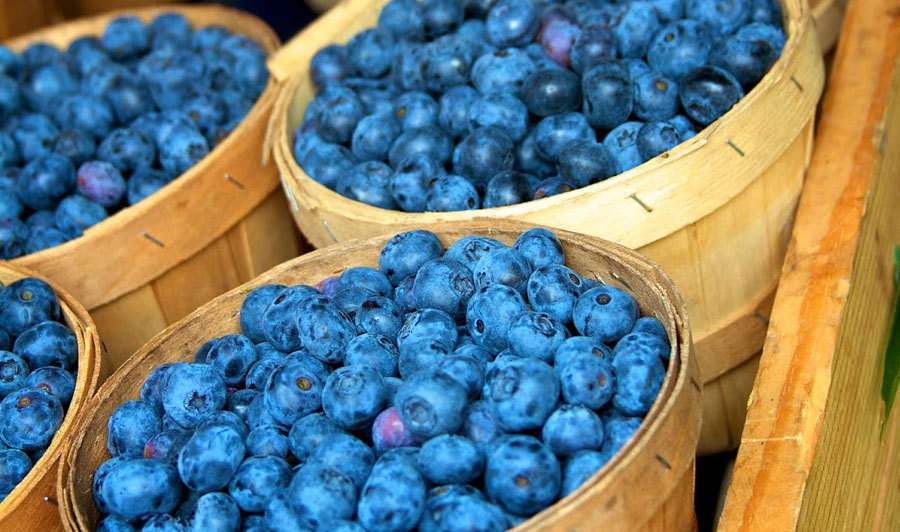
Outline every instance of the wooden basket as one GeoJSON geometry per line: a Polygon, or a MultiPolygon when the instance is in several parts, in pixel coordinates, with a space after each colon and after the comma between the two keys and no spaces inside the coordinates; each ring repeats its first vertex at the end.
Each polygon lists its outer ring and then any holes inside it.
{"type": "MultiPolygon", "coordinates": [[[[118,366],[150,337],[203,303],[298,253],[298,241],[283,196],[278,189],[277,167],[260,161],[266,124],[277,90],[271,81],[241,124],[200,162],[157,193],[85,231],[84,237],[13,261],[49,277],[68,289],[92,313],[114,368],[118,366]]],[[[248,14],[227,7],[211,6],[146,8],[115,12],[58,25],[8,42],[17,51],[36,41],[47,41],[61,48],[82,35],[99,35],[113,17],[130,13],[148,21],[162,12],[180,12],[195,26],[218,24],[255,39],[270,54],[280,45],[277,37],[265,23],[248,14]]]]}
{"type": "MultiPolygon", "coordinates": [[[[670,367],[660,395],[635,437],[594,477],[574,493],[514,530],[519,531],[586,530],[631,531],[656,530],[681,531],[693,529],[693,463],[701,416],[699,370],[692,352],[691,339],[683,304],[670,279],[657,266],[635,252],[595,238],[557,230],[565,251],[567,264],[584,275],[596,276],[631,290],[648,311],[662,321],[674,342],[670,367]]],[[[242,301],[250,290],[265,283],[312,284],[352,266],[377,266],[379,251],[392,234],[347,243],[313,252],[279,266],[256,279],[208,303],[146,344],[98,393],[78,435],[72,439],[60,477],[61,512],[67,531],[92,531],[98,515],[91,496],[92,475],[98,466],[109,457],[105,447],[108,418],[120,403],[138,396],[143,380],[158,364],[191,359],[194,350],[208,338],[239,331],[238,314],[242,301]]],[[[433,227],[445,246],[468,234],[488,235],[510,244],[529,224],[501,220],[484,220],[433,227]]]]}
{"type": "Polygon", "coordinates": [[[272,148],[298,226],[314,247],[388,231],[399,225],[424,226],[431,223],[462,222],[475,216],[517,219],[599,236],[641,251],[658,262],[675,281],[688,304],[703,381],[714,397],[723,397],[724,402],[707,409],[699,451],[712,452],[736,446],[751,384],[744,374],[730,372],[759,353],[764,340],[772,294],[777,283],[804,174],[811,151],[815,108],[823,83],[823,62],[808,6],[800,0],[784,0],[788,39],[781,57],[756,88],[723,117],[690,140],[629,172],[591,186],[524,204],[471,212],[439,213],[407,213],[381,209],[347,199],[307,177],[292,155],[292,136],[315,89],[306,72],[311,57],[322,45],[345,41],[362,28],[373,25],[384,0],[346,0],[290,41],[270,62],[270,71],[282,84],[269,127],[267,143],[272,148]]]}
{"type": "Polygon", "coordinates": [[[94,395],[104,374],[108,370],[102,357],[97,332],[86,310],[71,295],[48,279],[34,273],[5,262],[0,262],[0,281],[4,286],[16,280],[27,277],[36,277],[49,282],[55,291],[60,304],[61,316],[64,322],[75,334],[78,346],[78,368],[74,395],[64,419],[45,454],[40,458],[26,477],[0,504],[0,530],[20,532],[48,532],[60,529],[55,486],[57,479],[58,465],[64,449],[78,427],[77,423],[84,415],[85,407],[94,395]]]}
{"type": "Polygon", "coordinates": [[[771,322],[719,528],[719,532],[794,531],[900,531],[900,399],[897,395],[889,417],[881,400],[884,356],[897,290],[893,250],[900,240],[897,212],[900,196],[900,0],[885,0],[874,3],[857,0],[847,3],[846,21],[838,44],[805,189],[799,203],[795,227],[772,312],[771,322]]]}
{"type": "Polygon", "coordinates": [[[841,27],[844,16],[846,0],[810,0],[809,2],[812,15],[816,24],[816,28],[823,53],[827,53],[833,49],[841,32],[841,27]]]}

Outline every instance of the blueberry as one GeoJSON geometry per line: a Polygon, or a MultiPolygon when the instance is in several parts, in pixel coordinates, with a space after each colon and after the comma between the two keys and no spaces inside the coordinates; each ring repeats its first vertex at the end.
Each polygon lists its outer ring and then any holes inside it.
{"type": "Polygon", "coordinates": [[[34,159],[25,166],[16,182],[18,197],[23,204],[33,209],[51,209],[75,187],[75,173],[71,162],[66,158],[57,154],[50,154],[34,159]]]}
{"type": "Polygon", "coordinates": [[[126,183],[119,170],[107,161],[87,161],[79,167],[76,180],[78,191],[86,198],[104,207],[109,208],[115,207],[120,203],[126,192],[126,183]]]}
{"type": "Polygon", "coordinates": [[[528,110],[524,103],[513,95],[505,92],[491,92],[483,96],[473,104],[469,114],[469,126],[472,131],[480,127],[495,127],[505,132],[515,143],[523,139],[528,129],[528,110]]]}
{"type": "Polygon", "coordinates": [[[641,352],[644,356],[660,358],[664,360],[669,360],[670,354],[670,347],[666,336],[659,336],[657,331],[649,332],[634,332],[634,330],[625,336],[617,343],[613,352],[613,357],[617,356],[621,353],[630,354],[641,352]]]}
{"type": "Polygon", "coordinates": [[[560,465],[553,453],[532,436],[516,435],[508,438],[494,448],[487,458],[485,476],[485,485],[488,495],[509,512],[519,515],[531,515],[541,510],[556,500],[561,482],[560,465]]]}
{"type": "Polygon", "coordinates": [[[608,360],[612,360],[612,352],[606,345],[589,337],[581,336],[576,336],[565,340],[557,349],[554,355],[554,365],[558,374],[573,358],[582,355],[589,355],[608,360]]]}
{"type": "Polygon", "coordinates": [[[384,245],[379,257],[379,270],[386,275],[395,286],[410,275],[415,274],[422,264],[441,255],[443,251],[443,246],[434,234],[423,230],[417,230],[397,234],[384,245]]]}
{"type": "Polygon", "coordinates": [[[0,73],[0,117],[5,118],[18,111],[22,106],[22,95],[20,87],[16,80],[0,73]]]}
{"type": "Polygon", "coordinates": [[[249,369],[257,359],[257,353],[253,342],[244,335],[232,334],[219,338],[207,353],[207,363],[217,370],[227,386],[236,387],[242,385],[249,369]]]}
{"type": "Polygon", "coordinates": [[[358,286],[353,286],[337,292],[331,299],[332,303],[342,310],[351,321],[355,320],[356,315],[362,303],[371,298],[378,297],[374,292],[366,288],[358,286]]]}
{"type": "Polygon", "coordinates": [[[556,407],[560,391],[560,383],[550,366],[537,359],[517,359],[511,361],[499,371],[488,374],[485,384],[488,394],[484,397],[491,407],[493,416],[504,430],[513,431],[520,431],[539,428],[556,407]]]}
{"type": "Polygon", "coordinates": [[[425,339],[411,341],[406,341],[400,349],[400,354],[398,362],[399,375],[404,379],[421,370],[428,369],[437,368],[440,363],[450,355],[452,349],[445,344],[435,340],[425,339]]]}
{"type": "Polygon", "coordinates": [[[298,419],[305,415],[317,411],[321,406],[322,381],[310,365],[299,359],[290,358],[273,372],[266,385],[263,395],[263,399],[267,412],[279,423],[286,425],[291,425],[298,419]]]}
{"type": "MultiPolygon", "coordinates": [[[[573,65],[574,44],[583,31],[581,27],[566,14],[563,9],[551,9],[545,9],[541,19],[541,25],[535,38],[535,45],[530,45],[525,48],[534,50],[534,56],[540,51],[540,62],[547,67],[568,67],[573,65]]],[[[613,41],[613,53],[615,53],[615,45],[613,41]]]]}
{"type": "Polygon", "coordinates": [[[483,400],[472,402],[467,406],[465,413],[463,426],[460,433],[472,441],[483,451],[488,447],[490,443],[504,435],[506,433],[499,425],[492,412],[491,406],[483,400]]]}
{"type": "Polygon", "coordinates": [[[532,176],[515,171],[503,171],[493,176],[487,185],[484,200],[484,208],[491,208],[517,204],[528,201],[533,198],[533,191],[537,184],[537,180],[532,176]]]}
{"type": "Polygon", "coordinates": [[[178,472],[183,483],[192,490],[201,493],[219,490],[227,486],[243,459],[245,451],[245,444],[239,432],[227,424],[213,423],[197,429],[179,453],[178,458],[178,472]]]}
{"type": "Polygon", "coordinates": [[[173,176],[177,176],[187,171],[208,154],[209,146],[204,136],[193,126],[178,125],[173,127],[162,137],[158,146],[158,152],[159,162],[163,170],[173,176]]]}
{"type": "Polygon", "coordinates": [[[346,87],[338,86],[327,86],[317,98],[320,102],[316,120],[316,131],[325,142],[346,143],[351,140],[358,123],[365,115],[365,109],[362,102],[353,91],[346,87]]]}
{"type": "Polygon", "coordinates": [[[638,417],[630,417],[619,415],[614,415],[604,422],[606,436],[601,447],[601,451],[606,459],[610,458],[622,448],[631,438],[638,429],[642,422],[642,418],[638,417]]]}
{"type": "Polygon", "coordinates": [[[299,331],[299,337],[300,345],[304,346],[312,356],[326,363],[336,363],[342,361],[344,347],[356,334],[356,326],[345,313],[323,296],[313,296],[300,303],[300,313],[296,320],[299,331]]]}
{"type": "Polygon", "coordinates": [[[395,140],[389,152],[389,159],[391,166],[396,168],[400,162],[413,155],[427,155],[442,163],[446,163],[450,161],[454,144],[448,134],[436,126],[426,126],[405,131],[395,140]]]}
{"type": "Polygon", "coordinates": [[[568,112],[577,111],[582,104],[582,90],[578,77],[569,70],[561,69],[543,69],[533,73],[524,82],[522,93],[523,100],[531,113],[543,117],[568,112]]]}
{"type": "Polygon", "coordinates": [[[323,413],[319,412],[301,417],[292,425],[289,435],[289,441],[291,454],[300,461],[305,461],[328,436],[343,433],[341,429],[323,413]]]}
{"type": "Polygon", "coordinates": [[[524,99],[528,95],[523,91],[526,80],[536,71],[536,65],[526,52],[517,48],[505,48],[500,50],[480,56],[472,65],[471,80],[475,88],[483,95],[487,95],[493,92],[504,92],[524,99]]]}
{"type": "Polygon", "coordinates": [[[505,244],[495,239],[489,237],[469,235],[462,238],[455,242],[447,251],[445,258],[457,261],[472,270],[483,255],[490,252],[495,249],[506,248],[505,244]]]}
{"type": "Polygon", "coordinates": [[[26,386],[26,380],[30,373],[29,367],[23,358],[8,351],[0,351],[0,398],[4,397],[17,390],[26,386]]]}
{"type": "Polygon", "coordinates": [[[727,35],[733,33],[741,26],[750,21],[751,11],[751,0],[685,0],[686,17],[699,21],[708,25],[715,31],[722,35],[727,35]]]}
{"type": "Polygon", "coordinates": [[[30,368],[38,368],[50,366],[72,371],[77,370],[78,350],[76,337],[67,327],[57,322],[49,321],[42,321],[30,327],[22,332],[15,341],[12,351],[23,358],[30,368]]]}
{"type": "Polygon", "coordinates": [[[406,320],[397,337],[398,346],[402,354],[406,344],[422,341],[433,341],[443,345],[449,350],[455,346],[458,335],[453,317],[441,310],[433,308],[427,308],[412,313],[406,320]]]}
{"type": "Polygon", "coordinates": [[[372,474],[365,483],[360,495],[357,513],[358,521],[370,532],[384,532],[415,529],[421,518],[425,506],[426,486],[421,476],[411,464],[402,460],[388,460],[383,458],[373,469],[372,474]]]}
{"type": "Polygon", "coordinates": [[[578,139],[595,140],[596,134],[581,113],[570,112],[548,116],[540,121],[534,131],[534,138],[538,153],[545,161],[556,161],[565,145],[572,140],[578,139]]]}
{"type": "Polygon", "coordinates": [[[18,148],[14,139],[7,132],[0,132],[0,167],[8,167],[17,166],[20,160],[20,156],[18,148]]]}
{"type": "Polygon", "coordinates": [[[60,401],[48,392],[42,389],[32,388],[24,388],[15,391],[6,396],[0,404],[0,440],[9,447],[25,451],[34,451],[47,447],[61,424],[63,415],[63,411],[60,401]]]}
{"type": "Polygon", "coordinates": [[[592,450],[582,450],[574,454],[566,460],[562,472],[561,496],[565,496],[576,490],[580,486],[597,471],[601,469],[606,463],[607,459],[602,453],[592,450]]]}
{"type": "Polygon", "coordinates": [[[142,520],[154,515],[164,514],[175,509],[179,502],[182,490],[175,467],[170,463],[157,460],[134,459],[121,461],[112,466],[101,483],[98,495],[105,503],[111,514],[128,521],[142,520]]]}
{"type": "Polygon", "coordinates": [[[159,416],[153,411],[151,407],[140,401],[127,401],[118,407],[109,418],[108,424],[107,449],[111,456],[123,456],[129,458],[137,458],[142,456],[146,442],[161,430],[161,422],[159,416]]]}
{"type": "Polygon", "coordinates": [[[283,459],[287,457],[289,450],[289,442],[288,438],[280,429],[270,426],[261,427],[249,432],[245,442],[248,456],[263,457],[277,457],[283,459]]]}
{"type": "Polygon", "coordinates": [[[103,484],[108,473],[117,465],[129,460],[121,457],[113,457],[101,463],[94,473],[92,480],[92,495],[96,506],[101,513],[106,514],[110,513],[109,508],[101,493],[103,484]]]}
{"type": "Polygon", "coordinates": [[[402,94],[395,99],[393,113],[395,117],[400,123],[404,131],[421,127],[437,125],[438,119],[438,104],[431,96],[419,91],[413,91],[402,94]]]}
{"type": "Polygon", "coordinates": [[[418,467],[425,479],[434,484],[464,484],[475,481],[482,473],[484,466],[484,459],[474,442],[462,436],[445,434],[431,439],[424,443],[418,455],[418,467]]]}
{"type": "Polygon", "coordinates": [[[64,129],[56,137],[53,144],[53,152],[68,158],[75,164],[80,165],[92,158],[95,154],[96,146],[93,137],[89,134],[77,129],[64,129]]]}
{"type": "Polygon", "coordinates": [[[225,493],[214,492],[203,495],[198,498],[193,516],[192,524],[193,530],[202,530],[210,532],[236,532],[241,522],[241,513],[234,499],[225,493]]]}
{"type": "MultiPolygon", "coordinates": [[[[60,316],[60,309],[56,295],[51,286],[42,280],[34,278],[25,278],[12,282],[0,291],[0,326],[13,336],[22,335],[26,330],[44,321],[58,320],[60,316]]],[[[37,353],[33,356],[25,353],[22,348],[14,348],[13,351],[27,360],[47,360],[37,353]]],[[[72,353],[68,344],[66,353],[72,353]]],[[[39,343],[29,339],[27,343],[39,343]]],[[[51,339],[57,334],[50,334],[51,339]]],[[[23,339],[23,345],[27,342],[23,339]]]]}
{"type": "Polygon", "coordinates": [[[22,57],[21,57],[15,52],[4,46],[0,45],[0,74],[16,76],[24,66],[22,57]]]}
{"type": "Polygon", "coordinates": [[[300,162],[301,167],[312,179],[329,188],[335,188],[340,177],[355,164],[356,158],[346,147],[335,144],[325,143],[315,149],[311,149],[300,162]]]}
{"type": "Polygon", "coordinates": [[[499,172],[511,170],[514,162],[513,145],[508,135],[496,127],[481,127],[474,130],[457,145],[453,153],[453,162],[455,173],[467,178],[479,187],[484,188],[490,179],[499,172]]]}
{"type": "Polygon", "coordinates": [[[264,511],[266,506],[276,495],[285,491],[290,483],[292,476],[290,467],[283,459],[271,456],[265,457],[251,457],[244,460],[230,481],[228,490],[240,509],[249,513],[258,513],[264,511]]]}
{"type": "Polygon", "coordinates": [[[744,93],[738,81],[729,72],[714,66],[703,66],[690,71],[682,80],[679,94],[682,105],[690,118],[703,125],[707,125],[726,113],[731,107],[743,98],[744,93]]]}
{"type": "Polygon", "coordinates": [[[86,229],[104,220],[108,216],[105,207],[81,195],[72,195],[63,199],[57,206],[55,213],[56,226],[69,238],[75,238],[82,235],[86,229]]]}
{"type": "Polygon", "coordinates": [[[514,46],[523,46],[532,41],[538,29],[540,21],[538,8],[530,0],[500,0],[495,3],[488,13],[486,19],[486,31],[491,42],[499,47],[514,46]]]}
{"type": "Polygon", "coordinates": [[[388,31],[397,39],[421,40],[424,36],[424,23],[421,12],[421,4],[414,0],[391,0],[382,8],[378,18],[378,27],[388,31]]]}
{"type": "Polygon", "coordinates": [[[177,459],[178,454],[187,442],[191,435],[190,432],[177,429],[168,429],[157,433],[147,440],[142,452],[144,458],[162,460],[174,463],[177,459]]]}
{"type": "Polygon", "coordinates": [[[361,333],[369,333],[387,337],[395,337],[402,325],[401,311],[393,300],[385,297],[375,296],[367,299],[360,304],[354,319],[357,329],[361,333]]]}
{"type": "Polygon", "coordinates": [[[354,156],[359,160],[364,161],[371,160],[382,161],[387,159],[389,150],[394,141],[402,131],[400,123],[389,115],[380,114],[367,116],[358,122],[353,132],[351,145],[354,156]]]}
{"type": "Polygon", "coordinates": [[[454,0],[424,0],[421,4],[421,13],[424,27],[425,37],[431,39],[445,34],[451,32],[459,26],[464,21],[464,9],[461,2],[454,0]]]}
{"type": "Polygon", "coordinates": [[[373,451],[362,441],[348,434],[339,433],[326,436],[318,447],[313,451],[308,460],[309,464],[317,464],[335,469],[348,477],[357,488],[361,488],[370,472],[375,459],[373,451]]]}
{"type": "Polygon", "coordinates": [[[548,363],[552,363],[557,349],[567,337],[567,332],[564,325],[546,314],[535,312],[527,312],[521,314],[510,323],[508,334],[508,338],[510,349],[515,355],[525,358],[536,358],[548,363]]]}
{"type": "Polygon", "coordinates": [[[484,287],[477,290],[470,300],[467,307],[466,320],[469,331],[476,343],[496,352],[503,350],[508,346],[507,334],[510,323],[517,315],[527,310],[524,300],[516,290],[505,285],[497,284],[484,287]]]}
{"type": "Polygon", "coordinates": [[[618,173],[618,162],[610,150],[603,144],[588,139],[575,139],[566,143],[560,151],[557,165],[561,178],[573,184],[577,188],[587,186],[607,179],[618,173]]]}
{"type": "Polygon", "coordinates": [[[599,450],[604,437],[602,421],[592,410],[583,406],[566,404],[560,406],[548,419],[542,430],[542,441],[558,456],[563,457],[571,455],[582,450],[599,450]]]}
{"type": "Polygon", "coordinates": [[[38,111],[47,115],[53,115],[61,99],[78,91],[78,83],[77,79],[62,62],[53,62],[36,68],[27,70],[23,74],[20,87],[26,102],[31,109],[38,111]]]}
{"type": "Polygon", "coordinates": [[[244,439],[246,439],[249,433],[249,429],[242,417],[235,413],[226,410],[222,410],[213,417],[203,422],[198,426],[198,430],[210,425],[224,425],[233,429],[244,439]]]}
{"type": "Polygon", "coordinates": [[[418,440],[405,426],[396,408],[392,406],[383,411],[376,417],[372,426],[372,440],[375,450],[380,454],[392,449],[416,445],[418,440]]]}
{"type": "MultiPolygon", "coordinates": [[[[642,317],[637,320],[631,332],[634,333],[644,333],[656,336],[669,345],[668,333],[663,325],[657,318],[651,317],[642,317]]],[[[662,357],[667,358],[667,355],[662,357]]]]}
{"type": "MultiPolygon", "coordinates": [[[[134,79],[122,76],[116,76],[111,79],[101,94],[112,109],[119,124],[126,124],[141,116],[154,110],[154,103],[149,89],[134,79]]],[[[83,85],[87,78],[83,78],[83,85]]],[[[95,86],[92,90],[96,90],[95,86]]]]}
{"type": "Polygon", "coordinates": [[[265,509],[263,528],[264,532],[293,532],[306,530],[310,530],[300,519],[287,500],[287,494],[280,494],[270,500],[265,509]]]}
{"type": "Polygon", "coordinates": [[[266,338],[264,330],[263,316],[267,308],[275,298],[283,292],[286,286],[278,284],[267,284],[259,287],[253,290],[244,298],[239,315],[239,321],[242,333],[253,342],[264,342],[266,338]]]}
{"type": "Polygon", "coordinates": [[[645,55],[652,37],[660,27],[659,19],[653,5],[649,2],[638,0],[627,5],[621,14],[612,25],[612,30],[616,38],[617,46],[620,57],[634,57],[639,58],[645,55]]]}
{"type": "Polygon", "coordinates": [[[395,41],[391,32],[378,28],[370,28],[362,31],[350,39],[345,47],[347,62],[357,71],[368,78],[377,78],[389,70],[393,59],[393,52],[395,41]]]}
{"type": "Polygon", "coordinates": [[[516,168],[519,170],[535,176],[541,179],[548,178],[556,172],[555,166],[543,158],[538,151],[535,139],[535,128],[532,128],[526,136],[524,140],[517,145],[515,149],[515,158],[516,168]]]}
{"type": "Polygon", "coordinates": [[[162,395],[162,401],[165,412],[177,423],[186,428],[193,428],[198,426],[201,422],[214,416],[224,407],[226,400],[226,386],[219,374],[215,369],[204,364],[186,363],[180,363],[174,365],[169,369],[162,395]]]}
{"type": "Polygon", "coordinates": [[[631,330],[640,313],[637,303],[631,295],[620,289],[609,286],[600,286],[589,290],[583,293],[576,304],[573,312],[574,324],[580,333],[606,343],[613,343],[617,341],[631,330]]]}
{"type": "Polygon", "coordinates": [[[638,132],[644,124],[643,122],[625,122],[615,128],[606,135],[603,142],[615,156],[617,163],[619,172],[624,172],[643,163],[644,160],[639,151],[637,145],[637,138],[638,132]]]}
{"type": "Polygon", "coordinates": [[[759,39],[746,39],[736,35],[724,38],[711,52],[709,58],[710,64],[721,68],[729,72],[748,90],[757,84],[769,70],[777,58],[776,50],[766,41],[759,39]]]}
{"type": "Polygon", "coordinates": [[[647,60],[651,67],[671,79],[678,81],[690,71],[705,64],[712,47],[712,40],[707,26],[696,20],[684,19],[669,24],[660,29],[653,38],[647,53],[647,60]]]}
{"type": "Polygon", "coordinates": [[[669,123],[664,121],[649,121],[643,125],[638,132],[637,147],[640,154],[643,159],[648,160],[672,149],[678,145],[681,141],[680,136],[676,128],[669,123]]]}
{"type": "Polygon", "coordinates": [[[98,140],[107,136],[112,129],[115,119],[112,108],[103,100],[97,97],[79,94],[75,94],[63,98],[56,107],[54,116],[58,124],[65,124],[69,127],[82,130],[91,134],[98,140]]]}
{"type": "Polygon", "coordinates": [[[386,404],[388,399],[386,386],[380,373],[366,365],[338,367],[327,379],[322,395],[322,406],[327,416],[338,426],[347,430],[359,430],[370,424],[386,404]]]}
{"type": "Polygon", "coordinates": [[[483,532],[500,532],[506,530],[512,526],[509,519],[500,508],[486,501],[480,494],[457,493],[448,489],[458,486],[441,486],[432,490],[441,494],[430,496],[426,503],[426,511],[419,529],[423,532],[430,532],[437,530],[452,532],[461,532],[475,530],[483,532]]]}
{"type": "Polygon", "coordinates": [[[619,390],[621,384],[609,362],[602,357],[584,353],[576,353],[557,367],[563,396],[567,403],[583,405],[593,409],[599,409],[608,403],[619,390]]]}
{"type": "Polygon", "coordinates": [[[634,87],[635,92],[634,99],[634,115],[645,121],[658,120],[665,120],[675,116],[679,109],[678,92],[678,84],[672,80],[655,71],[650,71],[635,78],[634,87]]]}
{"type": "Polygon", "coordinates": [[[427,88],[424,75],[426,60],[429,54],[428,46],[418,43],[411,43],[405,46],[405,53],[397,53],[391,70],[391,74],[393,78],[398,80],[401,87],[406,90],[424,90],[427,88]]]}
{"type": "Polygon", "coordinates": [[[468,179],[457,175],[446,175],[438,178],[426,194],[425,211],[432,212],[447,212],[478,209],[480,205],[480,200],[477,189],[468,179]]]}
{"type": "MultiPolygon", "coordinates": [[[[768,24],[764,22],[752,22],[740,28],[735,34],[735,38],[750,40],[760,40],[769,44],[775,52],[776,58],[780,56],[786,40],[784,32],[780,26],[780,14],[777,25],[768,24]]],[[[762,3],[768,0],[761,0],[762,3]]],[[[777,6],[777,2],[774,2],[777,6]]]]}
{"type": "Polygon", "coordinates": [[[143,79],[149,90],[152,99],[158,108],[165,110],[173,110],[180,109],[188,98],[193,94],[196,80],[203,76],[205,67],[203,58],[198,54],[184,50],[172,53],[156,51],[146,56],[142,63],[150,58],[157,57],[160,64],[152,66],[143,73],[143,79]]]}
{"type": "Polygon", "coordinates": [[[438,123],[440,127],[456,138],[462,137],[469,133],[469,110],[476,100],[480,97],[477,91],[468,85],[460,85],[451,88],[442,94],[439,100],[438,123]]]}
{"type": "Polygon", "coordinates": [[[582,81],[584,97],[584,112],[588,122],[593,127],[604,129],[611,129],[624,122],[632,112],[634,100],[632,80],[628,71],[621,63],[614,61],[605,61],[595,65],[585,72],[582,81]]]}
{"type": "Polygon", "coordinates": [[[613,398],[613,404],[619,410],[629,415],[636,416],[641,416],[647,413],[658,395],[665,377],[665,369],[659,357],[642,350],[631,349],[621,351],[614,357],[613,364],[617,381],[616,392],[613,398]]]}
{"type": "Polygon", "coordinates": [[[526,284],[532,272],[531,265],[524,255],[514,248],[505,248],[492,251],[482,256],[473,270],[473,276],[476,288],[498,284],[502,284],[513,288],[523,295],[526,291],[526,284]]]}
{"type": "Polygon", "coordinates": [[[337,287],[337,292],[353,287],[360,287],[372,291],[375,295],[383,297],[391,297],[393,292],[392,286],[388,278],[376,269],[365,267],[351,267],[344,271],[340,276],[337,287]]]}
{"type": "Polygon", "coordinates": [[[145,404],[150,407],[157,416],[161,416],[165,413],[162,400],[162,396],[168,376],[168,373],[173,364],[163,364],[154,368],[146,378],[143,383],[140,392],[140,400],[145,404]]]}
{"type": "Polygon", "coordinates": [[[287,490],[288,499],[300,522],[306,526],[314,529],[320,525],[332,519],[348,519],[353,516],[357,500],[357,495],[353,480],[336,468],[320,464],[310,463],[299,467],[287,490]]]}
{"type": "Polygon", "coordinates": [[[149,48],[150,33],[146,25],[138,18],[131,16],[120,16],[112,20],[105,29],[100,39],[101,43],[111,57],[119,61],[127,60],[137,56],[149,48]]]}
{"type": "Polygon", "coordinates": [[[457,382],[440,371],[425,370],[412,375],[402,384],[395,397],[395,403],[401,419],[410,432],[419,438],[426,439],[442,434],[455,432],[461,427],[463,420],[463,413],[466,403],[466,391],[457,382]]]}
{"type": "Polygon", "coordinates": [[[486,361],[467,355],[456,352],[446,355],[440,359],[435,368],[450,377],[465,388],[467,395],[470,399],[476,398],[481,392],[484,382],[484,378],[486,361]]]}
{"type": "Polygon", "coordinates": [[[354,74],[355,70],[351,63],[348,60],[345,48],[339,45],[330,45],[322,48],[313,55],[310,64],[310,75],[317,88],[321,89],[330,83],[339,83],[346,78],[354,74]]]}

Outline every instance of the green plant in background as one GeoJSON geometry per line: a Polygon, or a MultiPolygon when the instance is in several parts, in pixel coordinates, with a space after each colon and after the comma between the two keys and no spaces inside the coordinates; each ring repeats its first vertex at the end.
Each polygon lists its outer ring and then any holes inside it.
{"type": "MultiPolygon", "coordinates": [[[[900,379],[900,289],[898,289],[894,302],[893,317],[884,357],[884,372],[881,393],[882,399],[885,405],[885,412],[881,430],[882,436],[886,424],[889,418],[900,379]]],[[[900,287],[900,246],[894,246],[894,261],[895,265],[894,274],[895,283],[900,287]]]]}

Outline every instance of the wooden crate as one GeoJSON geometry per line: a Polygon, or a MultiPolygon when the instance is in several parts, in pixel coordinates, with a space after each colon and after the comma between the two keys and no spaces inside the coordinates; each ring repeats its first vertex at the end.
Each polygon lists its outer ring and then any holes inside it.
{"type": "Polygon", "coordinates": [[[772,295],[777,283],[804,174],[811,153],[814,115],[823,81],[823,63],[809,8],[800,0],[783,1],[788,39],[781,57],[756,88],[723,117],[678,147],[618,176],[590,186],[543,199],[505,207],[448,213],[407,213],[377,208],[346,198],[310,179],[294,160],[291,137],[315,91],[307,74],[310,57],[323,45],[345,41],[361,29],[373,25],[385,0],[345,0],[289,42],[269,63],[274,76],[283,82],[267,134],[298,225],[311,244],[318,247],[388,231],[396,226],[459,222],[482,216],[520,220],[595,235],[635,248],[659,263],[673,278],[687,301],[704,385],[724,402],[709,404],[700,440],[701,454],[736,447],[751,381],[735,369],[758,355],[763,342],[772,295]]]}
{"type": "MultiPolygon", "coordinates": [[[[672,341],[673,353],[662,391],[636,434],[605,467],[573,493],[514,529],[520,532],[545,532],[565,530],[644,531],[680,532],[694,528],[693,508],[694,452],[699,432],[701,409],[698,365],[692,351],[690,332],[684,305],[671,280],[656,265],[635,252],[600,239],[558,230],[569,266],[585,275],[599,275],[632,291],[646,312],[662,320],[672,341]]],[[[105,446],[108,417],[119,404],[138,395],[142,383],[151,370],[159,364],[190,359],[195,349],[209,338],[239,331],[237,318],[242,301],[251,289],[266,283],[311,284],[353,266],[376,266],[380,250],[393,233],[315,251],[286,263],[208,303],[146,344],[98,393],[78,436],[72,439],[60,476],[59,497],[63,521],[68,532],[93,530],[97,517],[91,494],[92,473],[109,456],[105,446]]],[[[445,246],[469,234],[487,235],[510,244],[531,224],[500,220],[482,220],[433,228],[445,246]]]]}
{"type": "Polygon", "coordinates": [[[900,415],[895,407],[879,437],[884,412],[881,397],[883,357],[895,293],[893,247],[900,239],[897,211],[900,199],[900,0],[849,1],[830,85],[825,97],[815,149],[773,309],[771,321],[719,530],[724,532],[747,531],[900,530],[900,415]]]}
{"type": "MultiPolygon", "coordinates": [[[[73,293],[91,312],[115,369],[150,337],[207,301],[279,263],[297,255],[300,247],[285,200],[280,190],[275,165],[262,163],[262,148],[267,122],[277,89],[272,81],[237,128],[202,160],[154,195],[86,230],[83,236],[55,247],[15,259],[16,263],[48,276],[73,293]]],[[[276,34],[262,21],[242,11],[212,5],[158,7],[123,10],[64,23],[6,42],[17,52],[40,40],[62,48],[82,35],[100,35],[112,18],[129,13],[147,21],[164,12],[180,12],[195,26],[217,24],[253,38],[270,54],[280,46],[276,34]]]]}
{"type": "Polygon", "coordinates": [[[50,280],[39,275],[6,262],[0,262],[0,281],[4,285],[26,277],[37,277],[51,284],[59,300],[61,318],[75,335],[78,347],[78,369],[74,394],[63,421],[46,452],[34,465],[33,469],[0,504],[0,530],[22,532],[48,532],[60,530],[59,514],[55,503],[58,466],[66,446],[77,430],[86,408],[109,369],[101,354],[100,343],[96,328],[86,310],[68,293],[50,280]]]}

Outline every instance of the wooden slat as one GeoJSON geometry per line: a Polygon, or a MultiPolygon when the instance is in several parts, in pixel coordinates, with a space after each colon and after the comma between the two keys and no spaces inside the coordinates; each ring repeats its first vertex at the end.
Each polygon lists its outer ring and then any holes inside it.
{"type": "Polygon", "coordinates": [[[885,442],[879,441],[879,425],[883,412],[879,392],[890,299],[893,295],[891,249],[900,239],[896,210],[900,202],[900,102],[898,98],[897,60],[900,49],[900,0],[849,1],[845,21],[836,55],[831,83],[823,105],[818,137],[777,295],[733,477],[719,529],[726,532],[760,530],[897,530],[900,526],[900,489],[897,482],[897,413],[887,428],[885,442]]]}

